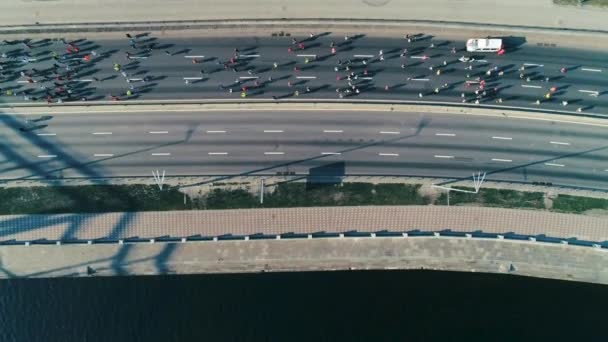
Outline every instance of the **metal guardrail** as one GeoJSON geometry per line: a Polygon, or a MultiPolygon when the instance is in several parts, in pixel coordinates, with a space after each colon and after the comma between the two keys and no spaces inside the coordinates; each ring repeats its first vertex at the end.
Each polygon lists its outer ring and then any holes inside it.
{"type": "Polygon", "coordinates": [[[297,233],[237,235],[228,234],[217,236],[203,236],[199,235],[184,237],[163,236],[151,238],[136,237],[123,239],[113,239],[105,238],[90,240],[48,240],[44,239],[28,241],[13,240],[0,242],[0,246],[15,245],[27,246],[36,245],[74,245],[127,244],[174,243],[203,242],[239,241],[262,240],[318,239],[335,238],[339,239],[346,238],[372,238],[395,237],[409,238],[424,237],[482,239],[524,241],[533,243],[566,245],[608,250],[608,241],[591,241],[568,238],[553,237],[544,235],[524,235],[510,232],[502,234],[484,232],[479,230],[468,232],[452,231],[447,229],[438,231],[411,230],[406,232],[394,231],[360,232],[361,231],[331,232],[297,233]]]}

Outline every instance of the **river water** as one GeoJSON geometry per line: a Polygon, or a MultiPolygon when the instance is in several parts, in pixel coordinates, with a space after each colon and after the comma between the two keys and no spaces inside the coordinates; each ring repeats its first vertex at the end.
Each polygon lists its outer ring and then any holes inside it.
{"type": "Polygon", "coordinates": [[[10,280],[0,281],[0,341],[320,341],[512,341],[567,340],[608,341],[608,335],[604,330],[608,320],[608,286],[500,275],[447,272],[413,271],[275,273],[235,275],[207,275],[185,276],[10,280]]]}

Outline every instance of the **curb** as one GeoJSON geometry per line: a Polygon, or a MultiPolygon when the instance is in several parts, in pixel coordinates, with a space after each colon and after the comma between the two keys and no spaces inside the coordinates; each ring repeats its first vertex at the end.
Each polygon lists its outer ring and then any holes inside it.
{"type": "Polygon", "coordinates": [[[525,26],[490,24],[450,21],[417,20],[349,19],[323,18],[307,19],[283,18],[281,19],[239,19],[215,20],[165,21],[135,22],[70,23],[62,24],[14,25],[0,26],[0,34],[56,33],[112,32],[126,31],[131,30],[140,31],[207,29],[239,29],[245,27],[255,26],[269,28],[281,29],[313,26],[317,28],[321,25],[325,28],[343,28],[364,26],[369,27],[392,27],[421,26],[440,27],[444,29],[491,29],[499,31],[515,31],[533,33],[557,33],[571,35],[608,35],[608,30],[598,30],[533,26],[525,26]]]}
{"type": "MultiPolygon", "coordinates": [[[[438,109],[443,107],[445,112],[456,110],[464,111],[480,109],[498,111],[503,115],[507,115],[506,111],[520,114],[533,113],[568,116],[580,118],[608,119],[608,113],[579,113],[572,111],[553,110],[528,107],[491,105],[485,104],[465,104],[452,102],[432,101],[400,100],[352,100],[346,101],[335,99],[309,99],[291,100],[251,99],[247,100],[229,99],[214,99],[204,100],[194,99],[192,100],[139,100],[118,102],[102,101],[94,101],[86,102],[78,101],[69,103],[57,104],[36,103],[30,104],[12,103],[0,104],[0,110],[7,111],[16,111],[21,113],[30,109],[36,111],[45,110],[51,112],[64,109],[69,110],[85,109],[88,111],[97,107],[105,109],[140,106],[145,107],[159,106],[163,108],[167,106],[183,105],[194,106],[230,105],[237,109],[250,105],[257,106],[266,105],[276,107],[283,105],[304,105],[308,106],[327,105],[343,105],[345,110],[358,110],[352,106],[363,105],[396,106],[409,105],[438,109]]],[[[392,107],[384,110],[396,110],[392,107]]],[[[205,110],[214,110],[212,107],[205,110]]]]}

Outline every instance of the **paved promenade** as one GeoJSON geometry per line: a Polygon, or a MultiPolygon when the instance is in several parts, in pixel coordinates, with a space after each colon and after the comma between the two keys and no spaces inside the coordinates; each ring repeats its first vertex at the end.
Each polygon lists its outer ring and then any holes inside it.
{"type": "Polygon", "coordinates": [[[0,278],[35,277],[86,276],[91,273],[95,276],[216,273],[331,270],[346,269],[425,269],[501,273],[608,284],[608,272],[604,266],[608,261],[608,253],[601,249],[515,241],[454,238],[438,238],[418,237],[414,238],[361,238],[297,240],[266,240],[180,243],[75,245],[57,247],[45,245],[26,246],[6,246],[0,249],[0,278]]]}
{"type": "Polygon", "coordinates": [[[537,235],[544,234],[551,237],[568,238],[572,237],[583,240],[600,241],[608,240],[608,229],[605,218],[527,210],[457,206],[453,207],[435,206],[367,206],[357,207],[215,210],[90,214],[26,215],[0,216],[0,241],[12,240],[29,241],[41,239],[56,240],[79,239],[83,240],[107,238],[122,239],[133,237],[143,238],[205,236],[271,234],[358,231],[362,232],[391,231],[409,231],[413,230],[434,231],[449,229],[462,232],[481,231],[491,233],[506,233],[513,232],[525,235],[537,235]]]}
{"type": "Polygon", "coordinates": [[[381,0],[346,0],[332,1],[310,0],[306,1],[284,0],[271,0],[263,2],[237,0],[213,1],[185,0],[177,1],[155,0],[58,0],[54,1],[0,1],[0,19],[3,25],[27,25],[55,23],[132,22],[141,21],[253,19],[310,18],[420,20],[428,20],[488,24],[515,25],[556,28],[570,28],[596,30],[608,30],[607,11],[600,9],[556,6],[549,0],[521,0],[499,1],[475,0],[428,0],[424,1],[404,0],[399,1],[381,0]]]}

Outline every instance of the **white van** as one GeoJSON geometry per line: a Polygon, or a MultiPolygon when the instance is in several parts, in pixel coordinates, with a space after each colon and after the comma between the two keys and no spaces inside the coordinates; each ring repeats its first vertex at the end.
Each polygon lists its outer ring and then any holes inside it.
{"type": "Polygon", "coordinates": [[[467,52],[497,52],[503,49],[503,44],[502,39],[492,39],[488,38],[486,39],[471,39],[467,40],[466,47],[467,52]]]}

